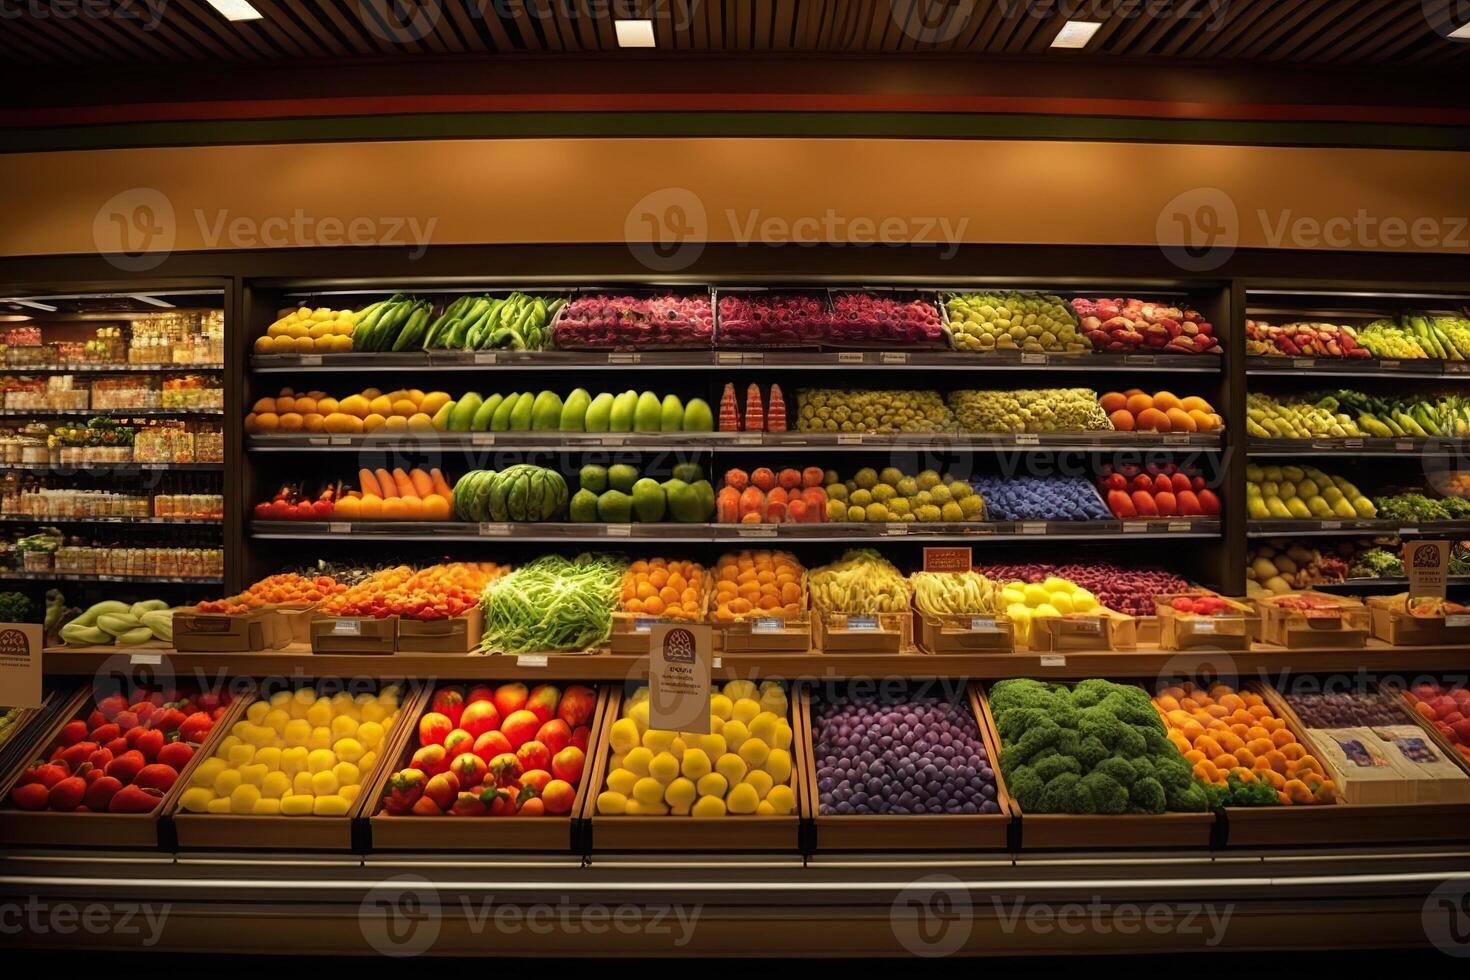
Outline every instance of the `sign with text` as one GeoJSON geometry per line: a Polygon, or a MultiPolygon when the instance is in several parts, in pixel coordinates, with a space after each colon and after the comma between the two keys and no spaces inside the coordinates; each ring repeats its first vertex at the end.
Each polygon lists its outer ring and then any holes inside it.
{"type": "Polygon", "coordinates": [[[972,549],[968,547],[924,547],[923,552],[924,572],[969,572],[972,568],[972,549]]]}
{"type": "Polygon", "coordinates": [[[35,624],[2,623],[0,627],[0,705],[21,708],[39,708],[42,703],[42,659],[43,635],[42,627],[35,624]]]}
{"type": "Polygon", "coordinates": [[[1411,597],[1444,598],[1446,594],[1449,545],[1447,541],[1418,540],[1404,543],[1403,548],[1403,560],[1411,597]]]}
{"type": "Polygon", "coordinates": [[[649,728],[710,734],[711,627],[678,623],[659,623],[652,626],[650,634],[649,693],[649,728]]]}

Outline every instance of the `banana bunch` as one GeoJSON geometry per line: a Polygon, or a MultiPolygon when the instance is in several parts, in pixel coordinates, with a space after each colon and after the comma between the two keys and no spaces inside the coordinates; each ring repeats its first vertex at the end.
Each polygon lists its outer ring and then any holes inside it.
{"type": "Polygon", "coordinates": [[[847,552],[836,562],[813,570],[808,577],[808,586],[814,608],[821,613],[855,614],[865,615],[889,612],[903,612],[909,608],[908,583],[897,568],[871,549],[855,549],[847,552]]]}
{"type": "Polygon", "coordinates": [[[1001,585],[976,572],[915,572],[910,578],[916,606],[925,615],[966,615],[995,613],[1002,609],[1000,597],[1001,585]]]}
{"type": "Polygon", "coordinates": [[[423,349],[477,350],[545,350],[552,346],[551,323],[556,313],[567,301],[563,298],[547,298],[514,292],[504,297],[464,295],[448,305],[436,320],[429,326],[422,343],[423,349]]]}
{"type": "Polygon", "coordinates": [[[1404,314],[1395,319],[1378,319],[1359,330],[1358,341],[1376,357],[1405,359],[1432,358],[1454,361],[1470,360],[1470,320],[1456,316],[1432,316],[1421,314],[1404,314]]]}
{"type": "Polygon", "coordinates": [[[130,604],[111,600],[96,603],[60,629],[62,641],[68,646],[135,645],[155,640],[172,642],[172,613],[168,604],[162,600],[147,600],[130,604]]]}

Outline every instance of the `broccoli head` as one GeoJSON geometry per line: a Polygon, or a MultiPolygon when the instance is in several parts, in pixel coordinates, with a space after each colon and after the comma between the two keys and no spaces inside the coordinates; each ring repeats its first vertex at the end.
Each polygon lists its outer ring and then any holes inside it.
{"type": "Polygon", "coordinates": [[[1112,755],[1111,751],[1097,738],[1089,735],[1082,738],[1076,753],[1076,759],[1080,764],[1083,771],[1090,771],[1103,761],[1112,755]]]}
{"type": "Polygon", "coordinates": [[[1030,766],[1020,765],[1005,773],[1007,789],[1024,811],[1037,811],[1046,784],[1030,766]]]}
{"type": "Polygon", "coordinates": [[[1167,737],[1165,730],[1150,727],[1141,729],[1141,733],[1144,740],[1146,751],[1151,755],[1174,756],[1178,754],[1177,748],[1167,737]]]}
{"type": "Polygon", "coordinates": [[[1030,767],[1043,782],[1049,782],[1055,777],[1064,773],[1072,773],[1080,775],[1083,770],[1078,759],[1053,752],[1049,757],[1031,763],[1030,767]]]}
{"type": "Polygon", "coordinates": [[[1192,781],[1181,790],[1165,786],[1165,798],[1167,809],[1176,812],[1206,812],[1212,809],[1209,798],[1202,784],[1192,781]]]}
{"type": "Polygon", "coordinates": [[[1151,776],[1135,780],[1128,791],[1129,801],[1131,809],[1137,812],[1156,814],[1164,812],[1166,808],[1166,794],[1162,785],[1151,776]]]}
{"type": "Polygon", "coordinates": [[[1077,683],[1072,689],[1072,701],[1079,708],[1088,708],[1098,703],[1119,686],[1110,681],[1099,678],[1090,678],[1077,683]]]}
{"type": "Polygon", "coordinates": [[[1104,707],[1089,707],[1080,711],[1077,728],[1082,735],[1096,738],[1104,745],[1110,748],[1115,747],[1124,727],[1117,717],[1104,707]]]}
{"type": "Polygon", "coordinates": [[[1046,712],[1039,708],[1018,708],[1006,712],[997,719],[997,730],[1002,740],[1009,741],[1018,739],[1029,729],[1045,724],[1056,724],[1055,720],[1046,712]]]}
{"type": "Polygon", "coordinates": [[[1115,753],[1128,758],[1149,755],[1143,735],[1133,725],[1120,725],[1118,735],[1113,746],[1115,753]]]}
{"type": "Polygon", "coordinates": [[[1108,776],[1124,786],[1131,786],[1137,779],[1137,773],[1132,763],[1128,760],[1118,756],[1110,756],[1103,759],[1093,767],[1094,771],[1108,776]]]}
{"type": "Polygon", "coordinates": [[[1258,780],[1248,783],[1241,780],[1239,776],[1232,773],[1228,778],[1225,790],[1225,805],[1246,807],[1251,806],[1272,806],[1280,804],[1279,796],[1270,784],[1262,780],[1258,780]]]}
{"type": "Polygon", "coordinates": [[[1048,721],[1025,730],[1013,743],[1008,743],[1007,749],[1012,751],[1012,762],[1017,763],[1029,763],[1036,753],[1046,748],[1054,748],[1062,754],[1073,754],[1065,747],[1067,734],[1075,738],[1075,734],[1048,721]]]}
{"type": "Polygon", "coordinates": [[[1175,751],[1171,756],[1154,756],[1154,775],[1166,790],[1181,790],[1193,783],[1193,777],[1189,763],[1175,751]]]}
{"type": "Polygon", "coordinates": [[[1122,784],[1102,772],[1094,771],[1082,778],[1078,788],[1079,792],[1084,792],[1090,797],[1091,807],[1090,812],[1101,814],[1121,814],[1127,811],[1129,803],[1129,794],[1122,784]]]}
{"type": "Polygon", "coordinates": [[[1047,783],[1039,797],[1037,811],[1049,813],[1062,813],[1085,812],[1077,810],[1078,795],[1077,791],[1082,778],[1075,773],[1061,773],[1047,783]]]}
{"type": "Polygon", "coordinates": [[[1017,708],[1031,707],[1048,708],[1052,699],[1052,686],[1036,680],[1020,678],[1003,680],[990,687],[989,697],[993,712],[997,715],[997,721],[1000,715],[1017,708]]]}

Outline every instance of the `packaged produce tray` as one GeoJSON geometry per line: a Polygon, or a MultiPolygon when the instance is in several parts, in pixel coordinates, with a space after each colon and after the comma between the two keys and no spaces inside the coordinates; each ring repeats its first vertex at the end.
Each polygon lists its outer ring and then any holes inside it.
{"type": "Polygon", "coordinates": [[[804,685],[799,689],[797,739],[805,771],[803,808],[814,828],[813,851],[1002,850],[1008,847],[1014,819],[1014,805],[1007,793],[998,768],[999,748],[984,720],[980,688],[973,682],[966,685],[965,698],[976,721],[988,757],[994,770],[1000,814],[932,814],[858,815],[820,814],[810,688],[804,685]]]}
{"type": "Polygon", "coordinates": [[[1364,647],[1370,631],[1370,618],[1367,608],[1356,600],[1312,590],[1305,590],[1284,596],[1258,597],[1254,601],[1260,615],[1260,641],[1291,649],[1307,649],[1321,647],[1340,649],[1364,647]],[[1280,605],[1279,600],[1300,597],[1321,602],[1324,607],[1320,612],[1308,616],[1304,611],[1280,605]]]}
{"type": "MultiPolygon", "coordinates": [[[[344,816],[294,816],[235,813],[200,813],[183,811],[178,796],[172,800],[169,807],[179,849],[275,850],[352,850],[359,843],[353,831],[364,800],[361,794],[344,816]]],[[[379,756],[370,770],[361,773],[362,794],[379,781],[382,768],[398,757],[412,726],[408,720],[418,717],[429,694],[428,690],[403,687],[399,708],[399,719],[385,735],[379,756]]],[[[221,740],[233,725],[246,716],[251,704],[261,697],[256,693],[239,699],[238,710],[226,726],[216,726],[221,740]]],[[[213,755],[213,748],[203,756],[213,755]]]]}
{"type": "Polygon", "coordinates": [[[564,815],[520,816],[429,816],[388,813],[383,804],[384,791],[394,773],[407,767],[420,747],[419,720],[433,708],[431,692],[421,703],[419,712],[408,721],[404,730],[408,732],[397,753],[380,770],[372,785],[365,785],[360,813],[368,822],[372,850],[493,851],[576,851],[580,845],[580,822],[591,783],[593,747],[598,746],[608,697],[606,686],[598,688],[589,719],[588,757],[570,812],[564,815]]]}
{"type": "Polygon", "coordinates": [[[913,616],[907,612],[881,613],[866,615],[813,612],[813,641],[818,650],[825,653],[892,655],[910,651],[913,647],[913,616]]]}
{"type": "MultiPolygon", "coordinates": [[[[1217,822],[1215,813],[1181,813],[1101,815],[1047,813],[1026,815],[1019,802],[1007,794],[1008,805],[1017,820],[1017,835],[1012,845],[1021,850],[1094,849],[1112,851],[1124,848],[1175,849],[1209,848],[1213,840],[1217,822]]],[[[979,700],[982,717],[982,729],[989,743],[1003,749],[989,705],[988,690],[981,688],[979,700]]],[[[995,773],[1003,791],[1006,787],[998,765],[995,773]]]]}
{"type": "Polygon", "coordinates": [[[369,617],[317,617],[311,620],[310,642],[313,654],[367,654],[380,655],[393,654],[397,648],[398,616],[390,616],[380,619],[369,617]]]}
{"type": "Polygon", "coordinates": [[[70,694],[48,723],[35,731],[25,753],[0,785],[0,838],[7,844],[124,848],[155,848],[169,843],[161,831],[162,820],[172,808],[198,765],[209,756],[243,709],[248,697],[238,697],[229,705],[195,748],[188,762],[180,770],[176,781],[149,813],[133,813],[37,810],[21,810],[11,801],[11,791],[31,763],[40,759],[70,721],[87,719],[97,704],[94,688],[88,683],[70,694]]]}
{"type": "Polygon", "coordinates": [[[947,614],[927,615],[919,611],[916,606],[913,613],[913,628],[920,648],[928,653],[937,655],[985,652],[1015,652],[1014,631],[1010,618],[1002,614],[970,615],[947,614]]]}
{"type": "Polygon", "coordinates": [[[1367,602],[1371,618],[1372,637],[1396,646],[1470,645],[1470,616],[1462,612],[1436,616],[1413,616],[1407,610],[1408,592],[1392,596],[1369,596],[1367,602]]]}
{"type": "Polygon", "coordinates": [[[1259,619],[1256,610],[1249,604],[1222,596],[1207,590],[1193,590],[1187,593],[1159,595],[1155,597],[1158,627],[1157,643],[1164,650],[1182,651],[1196,649],[1243,651],[1250,650],[1253,636],[1260,628],[1251,621],[1259,619]],[[1176,610],[1171,603],[1178,598],[1194,599],[1208,597],[1225,603],[1229,612],[1218,615],[1203,615],[1176,610]]]}
{"type": "Polygon", "coordinates": [[[789,700],[788,719],[794,733],[791,748],[793,792],[797,808],[787,815],[729,815],[712,820],[670,815],[656,816],[601,815],[597,811],[597,799],[606,782],[612,751],[610,741],[613,723],[621,717],[623,701],[631,693],[626,687],[609,690],[585,781],[587,788],[582,816],[587,828],[589,852],[646,851],[671,852],[797,852],[801,845],[800,826],[806,812],[804,781],[809,778],[799,748],[806,736],[800,728],[800,716],[795,700],[789,700]]]}
{"type": "Polygon", "coordinates": [[[400,617],[397,622],[396,653],[469,654],[479,649],[484,631],[482,608],[477,605],[463,615],[446,619],[422,620],[400,617]]]}
{"type": "Polygon", "coordinates": [[[255,652],[285,648],[293,641],[293,624],[296,620],[275,609],[265,608],[241,615],[201,613],[186,609],[176,610],[173,617],[173,648],[181,652],[255,652]]]}

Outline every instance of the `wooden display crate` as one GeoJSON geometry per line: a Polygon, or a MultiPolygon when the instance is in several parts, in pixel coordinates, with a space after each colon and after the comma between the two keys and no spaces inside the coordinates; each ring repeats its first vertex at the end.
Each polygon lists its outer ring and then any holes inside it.
{"type": "Polygon", "coordinates": [[[687,621],[665,617],[623,612],[619,611],[612,614],[609,647],[611,653],[616,654],[649,655],[651,648],[651,632],[653,626],[662,623],[687,623],[687,621]]]}
{"type": "Polygon", "coordinates": [[[725,622],[711,622],[714,650],[729,655],[772,653],[806,654],[813,648],[813,633],[811,620],[785,621],[771,617],[725,622]]]}
{"type": "Polygon", "coordinates": [[[745,815],[708,819],[672,816],[602,816],[596,812],[596,799],[604,788],[611,756],[610,734],[613,723],[620,717],[626,689],[609,690],[585,782],[586,789],[582,819],[587,824],[592,852],[653,851],[666,853],[764,851],[796,852],[801,848],[800,821],[806,816],[804,780],[809,778],[799,747],[801,737],[794,693],[788,690],[789,714],[793,732],[792,748],[793,784],[798,811],[782,816],[745,815]]]}
{"type": "Polygon", "coordinates": [[[386,655],[394,653],[397,647],[398,616],[391,616],[381,619],[369,617],[317,617],[311,619],[310,640],[313,653],[386,655]]]}
{"type": "Polygon", "coordinates": [[[1086,651],[1104,650],[1127,651],[1135,650],[1138,644],[1136,622],[1133,617],[1100,607],[1096,613],[1072,614],[1031,620],[1029,648],[1035,652],[1086,651]]]}
{"type": "Polygon", "coordinates": [[[1355,600],[1319,592],[1308,590],[1290,595],[1307,596],[1330,601],[1335,610],[1309,616],[1300,611],[1279,606],[1273,600],[1282,597],[1259,597],[1253,600],[1260,613],[1260,641],[1291,649],[1326,647],[1337,649],[1359,648],[1366,644],[1370,622],[1367,608],[1355,600]]]}
{"type": "MultiPolygon", "coordinates": [[[[1111,851],[1126,848],[1171,849],[1209,848],[1217,821],[1216,813],[1183,813],[1103,815],[1039,814],[1026,815],[1018,800],[1009,796],[1010,811],[1015,814],[1019,830],[1018,842],[1020,850],[1099,849],[1111,851]]],[[[982,730],[999,751],[1002,745],[988,701],[988,691],[982,689],[979,704],[982,714],[982,730]]],[[[1002,779],[997,765],[997,779],[1002,779]]]]}
{"type": "Polygon", "coordinates": [[[801,724],[796,733],[807,777],[803,782],[804,812],[810,816],[815,832],[814,851],[1001,850],[1007,848],[1013,820],[1013,806],[1000,775],[998,746],[984,723],[978,685],[972,683],[966,686],[966,696],[996,777],[999,814],[973,814],[823,815],[820,811],[816,774],[810,691],[804,684],[800,689],[798,703],[801,724]]]}
{"type": "Polygon", "coordinates": [[[250,696],[238,697],[214,724],[208,736],[195,750],[189,762],[159,804],[150,813],[114,813],[31,811],[15,809],[8,802],[11,789],[37,754],[43,752],[66,724],[77,718],[85,718],[94,702],[94,692],[89,684],[74,692],[28,746],[29,751],[11,771],[0,788],[0,839],[7,843],[45,846],[128,847],[156,848],[161,845],[160,823],[177,802],[197,766],[212,754],[216,746],[243,711],[250,696]]]}
{"type": "Polygon", "coordinates": [[[1191,592],[1159,595],[1154,598],[1159,626],[1157,642],[1161,649],[1179,651],[1198,649],[1245,651],[1250,649],[1253,631],[1251,621],[1258,618],[1252,605],[1205,590],[1196,590],[1191,592]],[[1181,596],[1189,597],[1210,596],[1226,602],[1234,612],[1228,615],[1204,616],[1179,612],[1169,603],[1181,596]]]}
{"type": "Polygon", "coordinates": [[[960,654],[982,652],[1013,652],[1015,647],[1013,626],[1009,618],[1003,614],[985,615],[926,615],[915,608],[913,626],[920,648],[931,654],[960,654]]]}
{"type": "Polygon", "coordinates": [[[825,653],[890,655],[903,653],[913,648],[913,617],[908,611],[865,615],[834,613],[813,613],[813,640],[818,650],[825,653]]]}
{"type": "MultiPolygon", "coordinates": [[[[168,807],[175,828],[178,846],[182,849],[279,850],[351,850],[355,844],[354,833],[355,817],[361,805],[361,796],[346,815],[329,817],[312,815],[294,816],[245,814],[193,813],[180,811],[176,796],[168,807]]],[[[362,774],[362,792],[376,784],[384,767],[398,758],[411,726],[415,724],[430,693],[425,689],[411,690],[405,687],[399,710],[399,720],[388,734],[372,770],[362,774]]],[[[239,711],[231,720],[232,725],[259,695],[240,699],[239,711]]]]}
{"type": "Polygon", "coordinates": [[[1392,596],[1370,596],[1367,601],[1371,618],[1372,637],[1397,646],[1470,645],[1470,615],[1454,614],[1449,616],[1421,617],[1410,615],[1405,606],[1408,593],[1392,596]]]}
{"type": "Polygon", "coordinates": [[[292,643],[292,621],[276,609],[260,609],[241,615],[202,613],[190,610],[175,610],[173,618],[173,648],[181,652],[253,652],[281,649],[292,643]]]}
{"type": "Polygon", "coordinates": [[[422,620],[400,617],[397,621],[396,651],[404,653],[468,654],[479,650],[484,632],[482,608],[477,605],[463,615],[446,619],[422,620]]]}
{"type": "Polygon", "coordinates": [[[392,773],[406,766],[420,745],[417,735],[418,719],[429,710],[432,689],[420,704],[420,711],[411,718],[405,728],[410,734],[370,786],[364,783],[359,815],[368,820],[372,850],[489,851],[570,851],[578,847],[578,823],[591,787],[592,755],[599,742],[608,693],[605,686],[598,689],[598,698],[589,723],[591,727],[583,776],[570,813],[564,816],[518,817],[432,817],[387,814],[381,806],[381,797],[392,773]]]}

